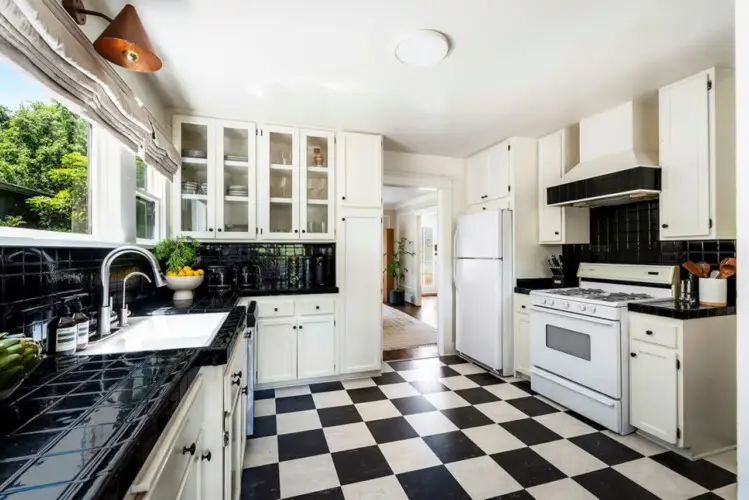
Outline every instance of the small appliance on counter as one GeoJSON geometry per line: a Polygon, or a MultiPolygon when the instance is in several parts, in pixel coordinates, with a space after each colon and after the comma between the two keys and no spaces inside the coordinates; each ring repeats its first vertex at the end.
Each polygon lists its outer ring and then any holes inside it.
{"type": "Polygon", "coordinates": [[[216,292],[229,290],[233,288],[234,282],[233,270],[227,266],[219,265],[216,265],[207,267],[208,287],[209,292],[216,292]]]}

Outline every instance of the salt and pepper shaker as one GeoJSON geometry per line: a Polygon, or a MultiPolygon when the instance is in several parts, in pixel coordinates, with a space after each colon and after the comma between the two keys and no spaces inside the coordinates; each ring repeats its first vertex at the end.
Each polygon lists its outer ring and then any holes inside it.
{"type": "Polygon", "coordinates": [[[680,295],[678,302],[683,307],[687,307],[692,306],[696,304],[696,298],[694,294],[694,285],[692,279],[681,280],[680,295]]]}

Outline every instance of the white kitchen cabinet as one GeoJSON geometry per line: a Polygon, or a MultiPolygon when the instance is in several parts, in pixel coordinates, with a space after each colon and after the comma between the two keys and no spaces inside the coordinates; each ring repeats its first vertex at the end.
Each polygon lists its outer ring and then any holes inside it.
{"type": "Polygon", "coordinates": [[[733,71],[713,68],[663,88],[659,90],[659,117],[660,159],[662,187],[660,197],[661,240],[678,239],[724,239],[736,237],[735,142],[735,81],[733,71]]]}
{"type": "Polygon", "coordinates": [[[333,240],[335,236],[334,208],[335,200],[334,194],[335,180],[335,133],[329,132],[306,130],[300,132],[301,157],[300,174],[300,217],[301,237],[305,240],[333,240]]]}
{"type": "Polygon", "coordinates": [[[487,175],[488,167],[489,155],[487,151],[481,151],[466,160],[466,200],[469,205],[476,204],[484,202],[487,195],[484,183],[487,175]]]}
{"type": "Polygon", "coordinates": [[[579,127],[568,127],[538,139],[538,207],[539,229],[538,236],[540,244],[589,244],[589,208],[568,208],[547,206],[547,187],[559,184],[564,174],[579,162],[579,127]]]}
{"type": "Polygon", "coordinates": [[[318,316],[301,316],[298,322],[298,378],[303,379],[330,376],[335,374],[335,356],[336,352],[335,345],[335,323],[333,315],[322,315],[318,316]]]}
{"type": "Polygon", "coordinates": [[[631,424],[642,434],[679,448],[682,453],[695,458],[736,445],[736,316],[727,316],[682,320],[629,312],[629,408],[631,424]]]}
{"type": "Polygon", "coordinates": [[[531,300],[529,295],[515,293],[514,296],[513,346],[514,352],[514,361],[513,365],[516,373],[519,373],[530,378],[531,366],[530,329],[530,315],[531,300]]]}
{"type": "Polygon", "coordinates": [[[511,190],[510,154],[511,144],[506,141],[478,153],[467,160],[466,167],[466,196],[469,204],[483,203],[507,197],[511,190]]]}
{"type": "Polygon", "coordinates": [[[350,373],[377,370],[381,370],[382,348],[382,307],[381,303],[382,291],[382,224],[380,214],[376,216],[347,216],[340,222],[339,241],[339,279],[344,300],[342,319],[343,327],[341,331],[340,348],[341,373],[350,373]]]}
{"type": "Polygon", "coordinates": [[[173,185],[172,225],[178,233],[204,240],[252,240],[257,237],[256,210],[255,125],[251,123],[225,121],[176,115],[173,120],[173,132],[175,145],[182,154],[182,166],[174,176],[173,185]]]}
{"type": "Polygon", "coordinates": [[[200,500],[206,497],[202,490],[202,483],[201,479],[202,473],[202,461],[198,455],[189,458],[189,466],[182,479],[178,490],[174,499],[181,500],[200,500]]]}
{"type": "Polygon", "coordinates": [[[340,134],[339,155],[341,159],[341,166],[339,176],[339,205],[344,208],[370,208],[381,209],[382,203],[383,137],[378,135],[345,132],[340,134]]]}
{"type": "Polygon", "coordinates": [[[256,364],[257,370],[257,382],[261,384],[281,382],[297,379],[297,329],[296,318],[283,318],[281,319],[259,319],[257,323],[255,347],[257,354],[256,364]]]}

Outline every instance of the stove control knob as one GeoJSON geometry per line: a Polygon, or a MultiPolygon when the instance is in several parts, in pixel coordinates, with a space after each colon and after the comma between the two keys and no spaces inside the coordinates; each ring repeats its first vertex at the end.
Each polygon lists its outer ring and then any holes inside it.
{"type": "Polygon", "coordinates": [[[579,307],[580,311],[586,311],[586,306],[584,304],[580,304],[579,307]]]}
{"type": "Polygon", "coordinates": [[[590,306],[589,311],[591,313],[595,313],[596,309],[595,306],[590,306]]]}
{"type": "Polygon", "coordinates": [[[569,309],[570,305],[569,302],[564,302],[562,305],[564,309],[569,309]]]}
{"type": "Polygon", "coordinates": [[[546,298],[542,298],[541,300],[541,304],[544,305],[548,304],[547,303],[547,299],[546,298]]]}
{"type": "Polygon", "coordinates": [[[554,306],[554,301],[552,298],[549,302],[550,307],[551,306],[554,306]]]}

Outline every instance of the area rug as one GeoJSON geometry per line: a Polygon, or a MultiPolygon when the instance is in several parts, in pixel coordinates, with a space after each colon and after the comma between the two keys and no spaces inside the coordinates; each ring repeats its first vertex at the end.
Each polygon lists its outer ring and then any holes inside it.
{"type": "Polygon", "coordinates": [[[437,330],[431,326],[416,319],[398,310],[383,304],[383,349],[385,351],[405,348],[437,343],[437,330]]]}

